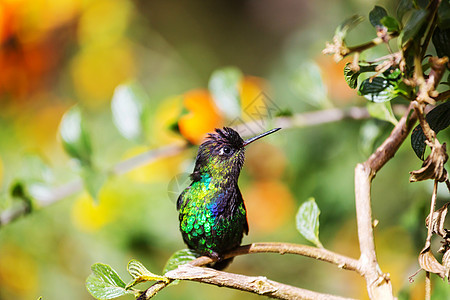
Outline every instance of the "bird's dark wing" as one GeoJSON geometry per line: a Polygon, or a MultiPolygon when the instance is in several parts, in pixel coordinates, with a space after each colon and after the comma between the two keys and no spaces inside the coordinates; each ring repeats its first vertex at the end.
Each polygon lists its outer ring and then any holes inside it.
{"type": "MultiPolygon", "coordinates": [[[[243,207],[244,205],[244,209],[246,212],[245,204],[243,200],[243,198],[239,188],[237,186],[237,202],[238,204],[242,202],[243,207]]],[[[247,236],[248,234],[249,228],[248,224],[247,213],[245,217],[244,232],[247,236]]]]}

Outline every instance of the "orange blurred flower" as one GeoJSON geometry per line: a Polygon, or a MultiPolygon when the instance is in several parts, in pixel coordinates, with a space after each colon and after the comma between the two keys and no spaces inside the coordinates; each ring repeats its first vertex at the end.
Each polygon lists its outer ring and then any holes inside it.
{"type": "Polygon", "coordinates": [[[250,187],[243,191],[243,196],[246,206],[248,215],[249,227],[253,230],[266,233],[277,231],[285,222],[293,219],[293,215],[295,208],[293,196],[285,184],[277,180],[261,180],[253,183],[250,187]]]}
{"type": "Polygon", "coordinates": [[[202,89],[198,89],[185,93],[183,101],[184,106],[189,112],[189,113],[181,117],[178,122],[180,133],[190,142],[194,144],[200,144],[208,133],[214,131],[214,129],[223,126],[224,121],[213,101],[211,94],[206,90],[202,89]]]}

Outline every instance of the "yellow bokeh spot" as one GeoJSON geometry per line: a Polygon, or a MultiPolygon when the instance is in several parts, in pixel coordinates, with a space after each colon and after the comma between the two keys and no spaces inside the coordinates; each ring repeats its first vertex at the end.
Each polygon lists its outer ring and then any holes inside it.
{"type": "MultiPolygon", "coordinates": [[[[138,182],[157,182],[166,183],[172,178],[181,172],[180,167],[182,163],[186,158],[186,153],[183,152],[174,156],[159,158],[147,164],[137,168],[129,172],[127,176],[131,179],[138,182]]],[[[125,154],[125,158],[134,157],[138,155],[146,152],[150,150],[146,147],[140,146],[142,147],[136,147],[131,149],[125,154]]]]}
{"type": "Polygon", "coordinates": [[[188,114],[184,115],[180,118],[178,123],[181,134],[189,141],[194,144],[200,144],[209,132],[213,132],[215,128],[222,127],[223,119],[214,103],[210,93],[206,90],[199,89],[188,92],[184,96],[183,103],[185,107],[189,112],[188,114]]]}
{"type": "Polygon", "coordinates": [[[18,247],[13,245],[4,245],[0,250],[0,290],[4,289],[8,292],[17,296],[19,295],[25,299],[29,299],[35,294],[38,284],[37,271],[37,267],[35,262],[31,256],[18,247]]]}
{"type": "Polygon", "coordinates": [[[78,38],[80,43],[83,44],[91,42],[98,42],[99,39],[106,40],[111,43],[120,39],[124,34],[130,18],[132,6],[130,2],[126,0],[117,0],[113,1],[107,0],[98,0],[100,1],[95,1],[89,5],[80,17],[78,28],[78,38]]]}
{"type": "Polygon", "coordinates": [[[241,102],[242,115],[242,119],[245,121],[257,120],[266,117],[267,115],[268,106],[267,99],[263,93],[266,90],[267,84],[262,78],[246,76],[241,80],[239,89],[241,102]]]}
{"type": "Polygon", "coordinates": [[[72,219],[75,225],[81,230],[91,232],[101,229],[104,226],[114,221],[119,215],[121,211],[121,207],[120,194],[114,189],[106,185],[100,190],[98,204],[86,193],[84,193],[78,197],[74,203],[72,211],[72,219]]]}
{"type": "Polygon", "coordinates": [[[253,183],[250,187],[243,191],[243,196],[247,209],[249,225],[252,230],[267,233],[277,231],[279,227],[283,225],[287,220],[292,220],[294,211],[294,199],[291,193],[285,184],[280,181],[274,180],[261,180],[253,183]]]}
{"type": "Polygon", "coordinates": [[[135,67],[131,47],[125,39],[123,39],[114,44],[106,43],[96,43],[90,44],[82,49],[77,55],[72,62],[72,74],[75,86],[82,102],[87,106],[92,108],[96,108],[109,101],[116,86],[132,77],[135,71],[135,67]]]}

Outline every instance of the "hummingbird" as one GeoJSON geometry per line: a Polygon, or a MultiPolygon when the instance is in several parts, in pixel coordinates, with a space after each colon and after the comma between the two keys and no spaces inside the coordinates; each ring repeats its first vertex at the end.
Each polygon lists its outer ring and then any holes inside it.
{"type": "Polygon", "coordinates": [[[188,247],[199,254],[209,256],[216,262],[211,266],[216,269],[224,269],[233,259],[223,259],[224,254],[240,245],[244,234],[248,234],[249,229],[245,205],[238,184],[238,178],[244,163],[246,146],[261,138],[282,129],[276,128],[244,141],[236,131],[228,127],[222,129],[215,129],[215,133],[209,133],[206,139],[200,146],[196,158],[194,170],[190,177],[192,182],[179,196],[177,202],[177,209],[179,213],[180,230],[184,241],[188,247]]]}

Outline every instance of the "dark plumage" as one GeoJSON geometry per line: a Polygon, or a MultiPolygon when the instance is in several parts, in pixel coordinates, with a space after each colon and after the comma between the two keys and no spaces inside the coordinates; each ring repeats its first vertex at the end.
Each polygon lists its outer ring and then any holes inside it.
{"type": "Polygon", "coordinates": [[[177,202],[177,210],[179,210],[180,229],[185,243],[200,254],[209,256],[218,261],[213,267],[220,269],[226,267],[231,260],[223,261],[223,254],[240,245],[244,233],[248,234],[248,226],[245,206],[237,183],[240,171],[244,163],[245,146],[262,137],[280,129],[274,129],[245,141],[240,136],[237,132],[225,126],[223,129],[216,129],[216,133],[210,133],[207,138],[199,147],[194,170],[191,176],[192,183],[180,195],[177,202]]]}

